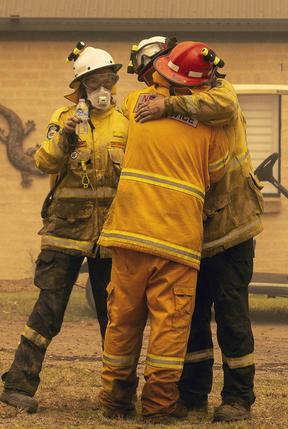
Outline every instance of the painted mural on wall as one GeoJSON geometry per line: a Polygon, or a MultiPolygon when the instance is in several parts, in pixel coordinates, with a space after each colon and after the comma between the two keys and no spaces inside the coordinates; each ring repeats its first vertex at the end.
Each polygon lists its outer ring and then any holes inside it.
{"type": "Polygon", "coordinates": [[[31,186],[32,182],[31,176],[37,176],[41,177],[45,176],[35,165],[33,155],[39,146],[31,147],[25,150],[23,145],[24,141],[35,128],[35,122],[31,120],[24,124],[18,115],[10,109],[0,104],[0,114],[7,121],[9,129],[8,134],[5,134],[4,130],[0,128],[0,141],[6,145],[7,157],[9,161],[21,174],[21,184],[23,187],[27,187],[31,186]]]}

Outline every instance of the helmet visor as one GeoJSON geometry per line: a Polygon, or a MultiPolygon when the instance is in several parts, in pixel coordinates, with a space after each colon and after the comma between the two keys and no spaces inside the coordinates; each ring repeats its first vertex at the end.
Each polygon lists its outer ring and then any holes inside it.
{"type": "Polygon", "coordinates": [[[155,55],[162,51],[162,50],[166,48],[166,45],[162,43],[158,42],[155,42],[144,46],[137,51],[133,61],[134,63],[133,65],[135,70],[139,69],[139,67],[143,68],[145,67],[151,62],[155,55]]]}

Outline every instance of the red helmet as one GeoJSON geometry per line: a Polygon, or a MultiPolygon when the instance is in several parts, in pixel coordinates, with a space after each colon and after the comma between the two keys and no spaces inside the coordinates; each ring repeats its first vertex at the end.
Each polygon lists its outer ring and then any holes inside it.
{"type": "Polygon", "coordinates": [[[198,86],[208,81],[213,77],[215,68],[218,67],[223,67],[224,62],[217,57],[214,52],[210,50],[206,44],[201,42],[196,42],[186,41],[178,44],[169,54],[157,58],[154,62],[154,68],[165,78],[172,83],[183,86],[198,86]]]}

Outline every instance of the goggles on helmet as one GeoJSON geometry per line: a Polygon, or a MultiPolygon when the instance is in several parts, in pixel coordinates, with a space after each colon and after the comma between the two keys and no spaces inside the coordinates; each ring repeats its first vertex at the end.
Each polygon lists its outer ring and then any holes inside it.
{"type": "Polygon", "coordinates": [[[176,38],[166,39],[162,36],[163,41],[154,41],[143,46],[139,49],[137,45],[133,45],[131,50],[130,61],[129,66],[128,64],[127,72],[131,74],[136,73],[138,76],[138,80],[143,81],[145,77],[145,73],[149,71],[153,66],[153,60],[159,56],[168,53],[177,43],[176,38]]]}
{"type": "Polygon", "coordinates": [[[112,72],[105,72],[107,73],[96,74],[89,76],[82,80],[83,85],[88,89],[93,91],[97,89],[102,86],[107,89],[112,89],[112,88],[117,82],[119,78],[120,77],[116,74],[112,72]]]}
{"type": "Polygon", "coordinates": [[[162,43],[151,43],[151,44],[144,46],[138,51],[135,54],[132,59],[132,63],[137,74],[137,71],[143,69],[153,60],[154,56],[165,49],[165,48],[162,43]]]}

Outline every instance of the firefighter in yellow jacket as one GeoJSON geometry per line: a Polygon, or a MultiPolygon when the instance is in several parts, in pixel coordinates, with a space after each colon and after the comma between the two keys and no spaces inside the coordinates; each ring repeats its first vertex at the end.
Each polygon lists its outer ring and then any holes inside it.
{"type": "MultiPolygon", "coordinates": [[[[168,73],[171,56],[159,58],[155,66],[160,72],[153,75],[154,87],[132,92],[124,102],[124,111],[130,122],[126,153],[117,193],[102,231],[99,242],[103,246],[111,247],[113,252],[111,282],[108,288],[108,312],[109,320],[105,338],[102,375],[103,387],[99,397],[106,416],[111,417],[119,415],[126,416],[133,412],[133,399],[137,384],[136,369],[142,342],[142,336],[148,314],[151,328],[144,376],[146,381],[142,393],[142,412],[144,417],[152,418],[164,416],[184,417],[177,405],[178,396],[177,385],[183,368],[190,322],[194,307],[196,280],[201,258],[202,238],[202,212],[206,190],[222,177],[229,162],[228,143],[224,130],[208,127],[179,115],[144,124],[135,122],[134,113],[138,106],[151,96],[152,92],[168,95],[171,81],[164,78],[168,73]]],[[[200,56],[204,45],[185,42],[176,47],[172,53],[182,59],[176,74],[182,89],[207,82],[214,67],[200,56]],[[196,67],[203,71],[202,78],[192,76],[196,67]]]]}
{"type": "MultiPolygon", "coordinates": [[[[180,397],[189,409],[207,409],[208,395],[212,389],[213,347],[210,325],[212,304],[214,304],[215,314],[218,329],[217,335],[223,358],[224,384],[221,394],[223,403],[215,409],[214,421],[227,421],[247,419],[250,415],[250,408],[255,400],[253,386],[255,369],[253,352],[254,342],[249,315],[248,296],[248,287],[253,271],[253,238],[262,231],[263,198],[261,194],[261,185],[253,173],[246,137],[246,124],[233,86],[225,79],[214,76],[207,91],[195,92],[190,95],[181,95],[155,98],[140,106],[136,114],[136,121],[144,122],[171,115],[183,115],[211,126],[222,126],[228,139],[232,163],[223,178],[215,185],[211,187],[205,198],[204,211],[205,215],[204,230],[204,240],[201,265],[197,283],[197,296],[183,372],[179,385],[180,397]]],[[[148,46],[153,55],[134,71],[149,85],[154,57],[164,54],[167,46],[157,46],[157,50],[149,44],[148,46]]]]}
{"type": "Polygon", "coordinates": [[[44,224],[41,232],[41,252],[36,262],[35,285],[40,288],[39,297],[25,327],[11,369],[2,377],[5,381],[4,390],[0,398],[5,403],[34,413],[37,409],[38,403],[34,396],[40,381],[39,377],[46,350],[53,337],[60,331],[65,311],[72,288],[77,278],[83,259],[87,256],[91,284],[95,300],[102,337],[104,336],[107,321],[106,304],[106,287],[110,280],[111,262],[111,255],[104,251],[97,251],[97,241],[107,212],[115,193],[126,142],[128,123],[127,119],[115,109],[115,104],[112,97],[118,77],[117,72],[122,65],[116,64],[108,52],[87,46],[84,50],[74,50],[70,57],[75,60],[74,65],[75,78],[69,86],[76,90],[70,97],[77,105],[79,97],[85,99],[82,114],[88,106],[89,122],[82,122],[82,127],[76,129],[80,122],[79,112],[75,113],[76,105],[60,108],[54,113],[48,126],[47,137],[35,155],[36,165],[43,171],[50,174],[57,174],[57,179],[43,207],[42,214],[44,224]]]}

